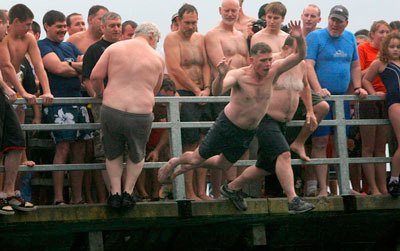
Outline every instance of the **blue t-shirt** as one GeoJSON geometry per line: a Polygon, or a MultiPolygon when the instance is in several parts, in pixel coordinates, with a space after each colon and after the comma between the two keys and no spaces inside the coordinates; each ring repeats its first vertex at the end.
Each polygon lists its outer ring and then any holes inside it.
{"type": "Polygon", "coordinates": [[[307,54],[306,59],[310,59],[315,61],[315,70],[319,81],[322,88],[326,88],[333,94],[346,94],[351,78],[351,63],[358,60],[358,52],[355,38],[352,32],[344,31],[340,37],[331,37],[327,29],[327,28],[310,32],[306,38],[307,46],[307,54]]]}
{"type": "MultiPolygon", "coordinates": [[[[52,93],[54,97],[78,97],[82,96],[81,91],[81,85],[80,81],[78,77],[63,77],[59,75],[54,74],[46,70],[49,79],[50,87],[52,93]]],[[[42,58],[48,54],[54,52],[58,56],[61,61],[76,61],[78,56],[82,54],[76,46],[69,42],[65,42],[57,43],[46,38],[37,42],[41,53],[42,58]]]]}

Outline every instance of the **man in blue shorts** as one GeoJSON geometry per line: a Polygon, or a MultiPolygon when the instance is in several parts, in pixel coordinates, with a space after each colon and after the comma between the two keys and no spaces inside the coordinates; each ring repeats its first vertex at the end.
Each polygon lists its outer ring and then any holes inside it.
{"type": "MultiPolygon", "coordinates": [[[[344,30],[348,24],[349,11],[343,6],[337,5],[330,10],[328,21],[328,27],[324,29],[316,30],[308,34],[306,39],[307,45],[307,55],[306,59],[309,82],[314,91],[322,97],[326,97],[332,94],[337,95],[343,95],[347,93],[350,81],[353,81],[354,93],[361,97],[367,97],[367,92],[361,86],[361,70],[359,62],[356,41],[354,36],[351,32],[344,30]]],[[[326,158],[326,151],[329,135],[333,134],[333,127],[321,126],[314,132],[312,142],[313,147],[312,158],[326,158]]],[[[327,165],[319,165],[315,167],[320,190],[318,196],[327,196],[327,165]]],[[[331,110],[324,119],[332,119],[332,112],[331,110]]],[[[348,117],[349,119],[349,111],[347,111],[348,117]]]]}
{"type": "MultiPolygon", "coordinates": [[[[81,97],[81,84],[79,78],[82,68],[81,52],[72,44],[68,42],[63,42],[66,32],[66,19],[64,14],[58,11],[53,10],[46,13],[43,18],[43,23],[46,34],[46,38],[38,42],[44,66],[50,81],[50,88],[55,97],[81,97]]],[[[64,130],[60,131],[53,131],[52,135],[56,145],[56,151],[53,162],[55,164],[65,164],[70,152],[71,154],[71,163],[76,164],[84,163],[85,152],[84,141],[92,138],[92,132],[87,130],[64,130]]],[[[46,107],[44,111],[48,123],[64,124],[89,123],[89,117],[85,106],[73,105],[53,105],[55,106],[46,107]]],[[[77,204],[82,202],[82,187],[83,171],[71,171],[70,174],[72,191],[71,204],[77,204]]],[[[64,175],[64,171],[53,171],[54,191],[54,204],[64,204],[63,191],[64,175]]]]}

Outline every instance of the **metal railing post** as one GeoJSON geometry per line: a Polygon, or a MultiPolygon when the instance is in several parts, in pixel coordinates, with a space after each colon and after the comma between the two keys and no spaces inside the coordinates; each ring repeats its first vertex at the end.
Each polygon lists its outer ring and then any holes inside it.
{"type": "MultiPolygon", "coordinates": [[[[176,99],[169,102],[168,117],[168,121],[171,122],[170,141],[170,146],[172,150],[172,156],[176,157],[182,155],[181,135],[180,112],[179,107],[180,101],[176,99]]],[[[176,177],[173,181],[173,189],[174,199],[180,200],[185,198],[185,194],[184,175],[181,175],[176,177]]]]}
{"type": "Polygon", "coordinates": [[[333,110],[335,118],[337,122],[335,129],[336,132],[334,136],[336,153],[340,160],[340,162],[337,175],[338,175],[339,186],[340,194],[343,195],[350,195],[351,193],[350,185],[349,180],[349,164],[347,147],[346,124],[344,104],[345,100],[341,97],[340,99],[334,99],[334,105],[333,110]]]}

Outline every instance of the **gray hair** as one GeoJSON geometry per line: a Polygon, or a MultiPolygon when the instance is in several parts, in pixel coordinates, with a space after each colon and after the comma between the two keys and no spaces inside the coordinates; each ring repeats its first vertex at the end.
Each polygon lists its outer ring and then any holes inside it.
{"type": "Polygon", "coordinates": [[[108,20],[112,20],[121,19],[121,16],[118,14],[114,12],[108,12],[102,16],[101,21],[104,26],[108,20]]]}
{"type": "Polygon", "coordinates": [[[161,33],[159,28],[158,27],[158,26],[153,23],[147,22],[141,24],[136,28],[135,32],[134,37],[141,36],[146,36],[148,37],[153,36],[155,40],[157,40],[161,37],[161,33]]]}

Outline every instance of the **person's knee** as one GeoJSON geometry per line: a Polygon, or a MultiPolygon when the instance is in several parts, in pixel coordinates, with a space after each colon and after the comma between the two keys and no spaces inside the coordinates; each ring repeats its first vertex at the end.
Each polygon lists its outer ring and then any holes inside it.
{"type": "Polygon", "coordinates": [[[286,162],[291,160],[291,153],[288,151],[282,153],[278,156],[277,160],[280,161],[284,161],[286,162]]]}
{"type": "Polygon", "coordinates": [[[330,107],[328,103],[325,101],[323,101],[313,106],[314,112],[315,113],[317,117],[322,119],[329,111],[330,107]]]}
{"type": "Polygon", "coordinates": [[[62,142],[57,144],[56,149],[57,154],[64,156],[68,154],[70,149],[70,144],[66,142],[62,142]]]}
{"type": "Polygon", "coordinates": [[[326,149],[328,142],[328,136],[324,136],[322,137],[314,137],[312,140],[312,148],[315,150],[322,150],[326,149]]]}
{"type": "Polygon", "coordinates": [[[363,145],[362,148],[362,155],[365,157],[372,157],[374,152],[374,147],[371,145],[363,145]]]}

